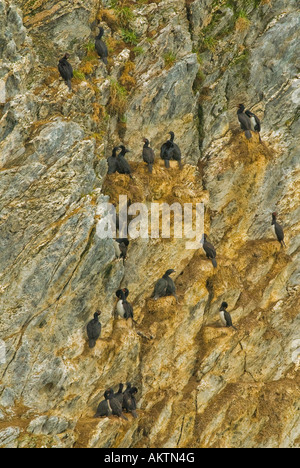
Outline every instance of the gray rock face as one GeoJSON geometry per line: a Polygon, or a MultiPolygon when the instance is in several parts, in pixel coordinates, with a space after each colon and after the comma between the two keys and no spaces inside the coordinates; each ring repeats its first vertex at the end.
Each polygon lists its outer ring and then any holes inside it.
{"type": "Polygon", "coordinates": [[[10,427],[6,429],[1,431],[0,432],[0,447],[3,448],[16,448],[17,444],[15,442],[20,433],[20,432],[19,428],[15,427],[10,427]]]}
{"type": "Polygon", "coordinates": [[[65,2],[15,2],[0,0],[0,339],[5,342],[6,357],[0,363],[0,447],[294,447],[299,446],[299,240],[299,50],[297,39],[299,20],[297,1],[247,2],[167,0],[151,4],[134,3],[129,11],[109,1],[65,2]],[[102,204],[122,194],[128,194],[133,202],[206,203],[205,228],[217,250],[218,268],[215,272],[201,251],[186,251],[185,240],[156,239],[131,241],[126,262],[117,258],[113,240],[97,236],[102,204]],[[106,387],[116,388],[120,382],[132,381],[138,388],[138,419],[125,422],[109,417],[99,421],[92,417],[106,387]],[[107,176],[106,159],[121,141],[132,149],[133,180],[121,175],[107,176]],[[262,119],[261,145],[256,134],[248,143],[239,128],[236,112],[241,101],[262,119]],[[172,129],[182,150],[185,165],[180,172],[175,161],[167,172],[159,159],[159,149],[172,129]],[[176,268],[175,278],[179,300],[164,298],[156,302],[150,299],[155,282],[168,268],[176,268]],[[128,286],[136,323],[115,318],[116,290],[128,286]],[[101,63],[92,48],[98,19],[105,28],[110,54],[108,67],[101,63]],[[68,49],[75,72],[72,94],[58,76],[57,61],[68,49]],[[86,325],[96,310],[101,310],[102,335],[93,351],[87,347],[86,325]],[[152,179],[146,172],[141,159],[142,137],[149,138],[157,156],[152,179]],[[239,332],[221,328],[218,319],[219,305],[226,299],[239,332]],[[285,231],[287,248],[283,250],[271,234],[271,213],[276,210],[285,231]],[[120,29],[120,16],[126,23],[125,32],[120,29]]]}
{"type": "Polygon", "coordinates": [[[59,434],[63,433],[68,429],[69,425],[68,421],[54,416],[49,418],[45,416],[36,419],[31,422],[28,427],[28,432],[35,434],[43,434],[48,435],[59,434]]]}
{"type": "Polygon", "coordinates": [[[153,142],[153,146],[159,154],[161,144],[169,138],[168,132],[172,130],[176,131],[176,141],[179,142],[184,152],[184,161],[195,165],[200,156],[198,138],[198,130],[194,118],[196,114],[195,100],[192,88],[199,68],[196,55],[194,54],[189,54],[175,64],[170,70],[165,70],[158,78],[152,78],[149,72],[141,76],[141,89],[136,92],[129,109],[126,114],[128,127],[131,133],[126,135],[131,146],[140,145],[140,140],[141,128],[143,128],[149,138],[153,142]],[[138,111],[143,108],[142,112],[138,111]]]}

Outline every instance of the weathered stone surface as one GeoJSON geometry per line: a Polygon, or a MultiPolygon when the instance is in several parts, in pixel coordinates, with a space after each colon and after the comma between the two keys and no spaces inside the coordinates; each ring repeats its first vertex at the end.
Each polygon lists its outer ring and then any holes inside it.
{"type": "Polygon", "coordinates": [[[10,427],[6,429],[1,431],[0,432],[0,447],[3,448],[16,448],[16,444],[15,442],[20,432],[19,428],[14,427],[10,427]]]}
{"type": "Polygon", "coordinates": [[[6,344],[6,357],[0,364],[0,447],[299,447],[300,433],[299,253],[300,237],[299,206],[299,54],[297,40],[299,21],[296,0],[245,2],[168,0],[144,5],[128,1],[131,11],[124,35],[118,22],[123,13],[107,1],[75,2],[0,1],[0,315],[0,338],[6,344]],[[98,238],[97,229],[103,201],[118,202],[119,195],[127,195],[131,202],[206,203],[205,228],[217,249],[218,267],[215,271],[201,250],[191,251],[185,249],[186,239],[138,239],[131,241],[126,262],[117,258],[113,240],[98,238]],[[113,417],[96,420],[93,416],[106,388],[120,383],[130,381],[138,387],[138,419],[120,420],[113,417]],[[262,145],[255,134],[249,143],[240,131],[235,108],[242,101],[262,118],[262,145]],[[133,178],[121,175],[107,176],[106,158],[122,140],[129,147],[133,178]],[[174,161],[168,173],[159,157],[160,147],[173,129],[186,162],[181,172],[174,161]],[[179,304],[172,297],[154,301],[150,298],[155,282],[168,268],[174,268],[179,304]],[[136,323],[114,318],[117,288],[128,286],[136,323]],[[105,28],[110,54],[108,67],[101,63],[92,49],[98,19],[105,28]],[[57,61],[68,49],[75,72],[72,94],[57,73],[57,61]],[[97,309],[101,310],[102,335],[92,351],[87,346],[86,325],[97,309]],[[157,158],[151,178],[141,159],[142,137],[149,137],[157,158]],[[271,232],[271,213],[276,210],[285,231],[287,248],[282,250],[271,232]],[[220,327],[218,309],[223,300],[227,300],[237,331],[220,327]]]}

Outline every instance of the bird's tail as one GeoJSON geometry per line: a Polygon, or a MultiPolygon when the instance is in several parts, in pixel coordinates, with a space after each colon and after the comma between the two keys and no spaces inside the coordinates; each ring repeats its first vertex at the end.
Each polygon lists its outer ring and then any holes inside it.
{"type": "Polygon", "coordinates": [[[149,173],[152,173],[153,169],[153,165],[151,163],[150,165],[149,163],[148,168],[149,173]]]}
{"type": "Polygon", "coordinates": [[[259,142],[262,143],[263,143],[262,140],[260,133],[258,133],[259,137],[259,142]]]}
{"type": "Polygon", "coordinates": [[[179,169],[182,170],[183,169],[183,165],[181,161],[178,162],[179,166],[179,169]]]}
{"type": "Polygon", "coordinates": [[[286,245],[283,239],[281,242],[282,247],[286,247],[286,245]]]}
{"type": "Polygon", "coordinates": [[[108,66],[108,61],[106,57],[102,58],[102,60],[106,66],[107,64],[108,66]]]}
{"type": "Polygon", "coordinates": [[[214,267],[215,268],[217,268],[217,262],[215,258],[211,259],[211,260],[214,267]]]}
{"type": "Polygon", "coordinates": [[[67,82],[66,82],[68,87],[70,91],[72,91],[72,87],[71,80],[67,80],[67,82]]]}
{"type": "Polygon", "coordinates": [[[232,327],[235,331],[239,331],[238,330],[233,324],[232,327]]]}
{"type": "Polygon", "coordinates": [[[128,421],[128,418],[122,413],[120,416],[121,418],[127,421],[128,421]]]}
{"type": "Polygon", "coordinates": [[[165,166],[166,168],[170,168],[170,163],[168,159],[165,159],[165,166]]]}
{"type": "Polygon", "coordinates": [[[138,416],[136,410],[132,410],[132,414],[134,418],[138,418],[138,416]]]}
{"type": "Polygon", "coordinates": [[[245,135],[247,139],[251,139],[252,138],[252,134],[250,130],[246,130],[245,133],[245,135]]]}
{"type": "Polygon", "coordinates": [[[91,349],[95,347],[96,343],[96,340],[92,339],[90,339],[89,342],[89,346],[91,349]]]}

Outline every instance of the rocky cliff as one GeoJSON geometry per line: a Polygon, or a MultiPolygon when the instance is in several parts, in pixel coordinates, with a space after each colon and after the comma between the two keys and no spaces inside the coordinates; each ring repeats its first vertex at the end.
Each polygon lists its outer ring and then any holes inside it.
{"type": "Polygon", "coordinates": [[[300,250],[299,187],[299,48],[297,39],[300,23],[296,0],[246,0],[84,1],[0,0],[0,179],[0,298],[1,302],[0,343],[5,352],[0,363],[0,447],[244,447],[300,447],[300,375],[299,254],[300,250]],[[185,250],[185,239],[138,239],[131,241],[126,262],[117,258],[113,239],[101,240],[97,234],[100,203],[109,200],[116,203],[118,194],[128,195],[131,202],[205,203],[205,228],[218,252],[218,269],[214,269],[201,250],[185,250]],[[112,417],[99,420],[92,418],[106,388],[118,388],[118,383],[130,381],[138,387],[138,418],[125,421],[112,417]],[[106,159],[121,141],[129,145],[133,176],[107,175],[106,159]],[[262,119],[261,144],[256,134],[249,142],[240,130],[236,115],[237,105],[243,102],[262,119]],[[184,156],[184,167],[180,172],[175,162],[167,172],[159,158],[159,148],[173,129],[184,156]],[[155,302],[150,298],[155,282],[169,268],[175,268],[179,304],[172,296],[155,302]],[[129,287],[136,323],[113,317],[118,287],[129,287]],[[87,346],[86,325],[97,309],[101,310],[102,335],[93,351],[87,346]],[[71,93],[59,75],[56,63],[67,50],[74,70],[73,89],[71,93]],[[98,24],[103,25],[110,56],[107,68],[99,59],[93,47],[98,24]],[[141,159],[142,137],[148,136],[158,158],[151,177],[141,159]],[[274,238],[271,229],[271,212],[277,211],[286,236],[285,250],[274,238]],[[221,327],[218,311],[223,300],[228,302],[237,331],[221,327]]]}

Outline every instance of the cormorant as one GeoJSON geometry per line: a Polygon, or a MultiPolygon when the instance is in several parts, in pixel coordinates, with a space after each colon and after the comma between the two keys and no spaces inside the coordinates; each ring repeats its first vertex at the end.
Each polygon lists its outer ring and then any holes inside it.
{"type": "Polygon", "coordinates": [[[163,144],[161,148],[160,157],[164,160],[166,169],[167,168],[170,168],[170,160],[172,159],[173,147],[172,142],[169,140],[163,144]]]}
{"type": "Polygon", "coordinates": [[[105,391],[104,396],[105,400],[101,401],[99,405],[98,406],[96,413],[94,417],[95,418],[106,416],[110,416],[112,413],[112,409],[111,407],[109,398],[111,393],[111,389],[105,391]]]}
{"type": "Polygon", "coordinates": [[[171,295],[175,295],[174,296],[178,302],[178,299],[176,295],[176,289],[175,285],[173,281],[169,276],[176,271],[172,269],[168,269],[161,279],[159,279],[155,285],[154,290],[152,297],[156,300],[159,298],[171,295]]]}
{"type": "Polygon", "coordinates": [[[204,234],[203,239],[204,237],[203,248],[206,254],[207,258],[211,260],[214,267],[215,268],[217,268],[216,253],[216,251],[214,247],[211,243],[207,241],[207,236],[208,235],[204,234]]]}
{"type": "Polygon", "coordinates": [[[170,131],[172,132],[169,133],[171,137],[170,140],[172,144],[171,149],[172,159],[178,162],[180,168],[182,168],[181,157],[182,159],[181,151],[178,145],[174,142],[175,136],[174,132],[170,131]]]}
{"type": "Polygon", "coordinates": [[[275,212],[273,213],[272,214],[272,224],[274,232],[275,235],[282,246],[282,247],[286,247],[286,245],[284,241],[284,232],[282,227],[277,221],[277,213],[275,212]]]}
{"type": "Polygon", "coordinates": [[[124,386],[122,382],[121,384],[120,382],[118,391],[115,395],[115,397],[119,402],[123,407],[123,390],[124,386]]]}
{"type": "Polygon", "coordinates": [[[87,328],[87,333],[89,340],[89,346],[90,348],[94,348],[96,344],[97,339],[100,337],[101,331],[101,324],[99,321],[99,317],[101,314],[100,310],[94,313],[94,319],[93,319],[88,323],[87,328]]]}
{"type": "Polygon", "coordinates": [[[136,402],[135,395],[137,394],[138,390],[136,387],[131,387],[127,392],[126,390],[123,396],[123,407],[127,412],[131,412],[135,419],[136,418],[137,418],[136,406],[136,402]]]}
{"type": "Polygon", "coordinates": [[[125,288],[121,289],[116,292],[116,296],[120,299],[119,300],[117,304],[117,312],[120,317],[126,319],[127,321],[129,317],[133,319],[133,308],[131,304],[127,301],[127,298],[129,294],[129,290],[125,288]]]}
{"type": "Polygon", "coordinates": [[[245,131],[245,135],[247,139],[251,139],[252,137],[251,128],[251,121],[249,117],[245,114],[244,109],[245,111],[245,106],[242,104],[240,104],[238,108],[238,112],[237,112],[239,123],[240,121],[241,129],[245,131]]]}
{"type": "Polygon", "coordinates": [[[118,400],[112,389],[108,389],[104,394],[105,400],[100,403],[97,410],[95,417],[105,416],[109,416],[111,414],[115,415],[122,418],[123,419],[128,420],[123,414],[122,409],[122,405],[118,400]]]}
{"type": "Polygon", "coordinates": [[[66,83],[69,88],[70,92],[72,89],[71,80],[73,77],[73,69],[71,65],[68,61],[68,59],[70,56],[67,52],[62,59],[59,60],[58,69],[60,73],[60,74],[66,83]]]}
{"type": "Polygon", "coordinates": [[[250,119],[252,132],[253,131],[254,131],[258,133],[260,142],[262,141],[261,138],[260,134],[261,130],[261,123],[259,118],[253,113],[249,110],[246,110],[245,113],[250,119]]]}
{"type": "Polygon", "coordinates": [[[117,156],[117,152],[120,148],[119,147],[115,147],[112,152],[112,155],[107,159],[108,165],[108,174],[112,174],[116,172],[117,172],[118,167],[117,156]]]}
{"type": "Polygon", "coordinates": [[[143,141],[144,143],[143,152],[142,157],[143,155],[143,161],[147,164],[149,173],[152,173],[153,167],[154,162],[155,158],[153,149],[149,147],[150,143],[149,140],[146,138],[145,137],[143,141]]]}
{"type": "Polygon", "coordinates": [[[117,158],[117,172],[119,172],[121,174],[127,174],[131,175],[131,170],[130,166],[126,160],[125,157],[126,154],[130,152],[124,145],[120,145],[121,152],[119,154],[117,158]]]}
{"type": "Polygon", "coordinates": [[[106,45],[102,39],[103,35],[104,35],[104,31],[103,27],[100,27],[99,30],[99,34],[96,38],[95,41],[95,48],[99,56],[106,65],[108,64],[108,59],[107,61],[108,54],[108,50],[106,45]]]}
{"type": "Polygon", "coordinates": [[[231,317],[228,311],[227,312],[228,304],[225,302],[223,302],[220,309],[219,314],[220,312],[220,317],[222,324],[226,327],[231,327],[237,330],[237,328],[233,325],[231,317]]]}
{"type": "Polygon", "coordinates": [[[167,277],[166,278],[168,284],[166,292],[166,296],[173,296],[175,297],[177,302],[178,302],[178,298],[176,292],[176,287],[174,282],[170,277],[169,275],[176,271],[174,270],[168,270],[166,273],[167,277]]]}
{"type": "Polygon", "coordinates": [[[125,395],[128,391],[129,393],[129,391],[132,387],[132,386],[131,382],[127,382],[125,392],[123,394],[125,395]]]}

